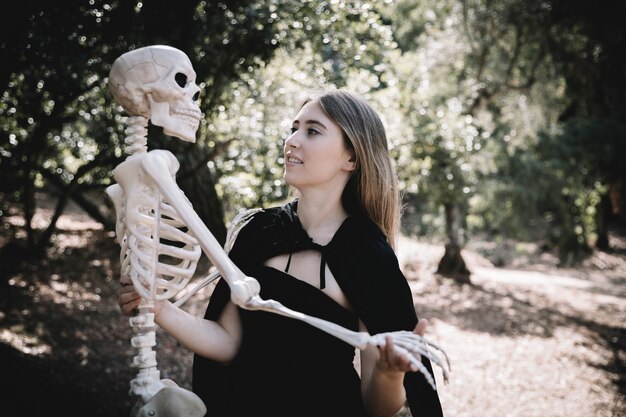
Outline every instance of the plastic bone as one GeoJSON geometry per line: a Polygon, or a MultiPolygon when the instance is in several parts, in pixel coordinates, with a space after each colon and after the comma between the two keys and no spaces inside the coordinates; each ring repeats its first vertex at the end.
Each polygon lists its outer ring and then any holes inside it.
{"type": "MultiPolygon", "coordinates": [[[[145,47],[121,56],[111,70],[111,89],[119,102],[132,117],[128,118],[127,139],[129,157],[113,171],[117,183],[106,190],[115,203],[117,217],[116,234],[121,247],[121,282],[131,282],[142,297],[139,315],[130,321],[137,334],[133,339],[133,345],[139,349],[134,365],[141,369],[131,384],[131,393],[139,396],[138,404],[145,406],[166,385],[160,380],[154,353],[153,318],[150,312],[155,300],[172,298],[187,285],[195,270],[200,253],[198,246],[206,254],[219,273],[208,278],[223,277],[231,288],[231,300],[243,309],[266,311],[304,321],[360,349],[385,343],[385,337],[391,337],[398,350],[407,355],[435,389],[434,378],[420,362],[420,356],[425,356],[442,368],[447,381],[449,364],[443,361],[428,348],[433,347],[445,356],[445,352],[424,338],[409,332],[402,331],[371,335],[346,329],[336,324],[289,309],[274,300],[264,300],[259,296],[260,286],[254,278],[246,276],[232,261],[194,210],[191,204],[177,184],[175,178],[179,165],[174,155],[167,151],[157,150],[146,152],[146,126],[150,117],[154,125],[163,125],[165,132],[188,141],[194,141],[200,113],[191,109],[198,105],[186,103],[186,112],[171,112],[175,117],[163,118],[163,103],[173,100],[162,100],[169,86],[158,86],[159,82],[167,84],[173,72],[184,66],[175,61],[180,58],[187,65],[190,61],[182,52],[163,46],[145,47]],[[178,260],[178,264],[159,262],[163,254],[178,260]],[[161,237],[179,242],[179,245],[170,245],[161,241],[161,237]],[[160,68],[158,64],[168,62],[171,68],[160,68]],[[154,76],[157,66],[163,76],[154,76]],[[196,124],[189,122],[197,113],[196,124]],[[181,114],[187,117],[176,117],[181,114]]],[[[190,95],[180,91],[176,96],[196,99],[198,94],[190,95]]],[[[230,249],[233,239],[228,239],[226,249],[230,249]]]]}
{"type": "MultiPolygon", "coordinates": [[[[137,351],[132,363],[139,371],[130,384],[130,394],[138,397],[131,416],[203,416],[207,408],[196,394],[178,387],[173,381],[160,379],[154,348],[156,341],[154,315],[151,311],[155,301],[173,297],[186,286],[194,273],[202,251],[193,235],[184,232],[185,225],[151,178],[142,171],[142,160],[148,155],[146,149],[148,120],[164,128],[165,132],[187,141],[194,141],[201,114],[197,102],[199,89],[195,84],[195,73],[187,56],[179,50],[166,46],[151,46],[126,53],[115,61],[109,75],[109,87],[114,96],[130,116],[127,120],[126,139],[128,158],[113,171],[117,183],[107,188],[107,193],[113,201],[116,213],[116,236],[120,245],[121,283],[132,283],[141,298],[138,314],[129,320],[134,333],[130,343],[137,351]]],[[[174,176],[180,166],[175,159],[170,159],[166,169],[168,175],[174,176]]]]}
{"type": "Polygon", "coordinates": [[[108,85],[115,99],[130,116],[142,116],[153,121],[152,123],[163,128],[165,133],[193,143],[201,116],[197,101],[200,90],[196,83],[196,74],[189,59],[185,53],[177,49],[163,45],[155,45],[137,49],[122,55],[114,63],[109,74],[108,85]]]}
{"type": "Polygon", "coordinates": [[[196,398],[194,398],[195,394],[179,387],[172,380],[162,380],[165,387],[155,395],[145,404],[137,403],[131,412],[131,417],[199,417],[204,416],[206,412],[206,408],[198,408],[196,398]]]}

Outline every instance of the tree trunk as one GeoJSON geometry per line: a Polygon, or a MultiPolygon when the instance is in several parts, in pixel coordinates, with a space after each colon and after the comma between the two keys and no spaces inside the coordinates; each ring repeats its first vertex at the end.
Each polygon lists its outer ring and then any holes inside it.
{"type": "Polygon", "coordinates": [[[462,247],[461,242],[460,218],[458,205],[453,203],[444,203],[446,231],[448,242],[445,246],[445,251],[443,256],[438,265],[437,273],[451,278],[460,283],[471,283],[470,278],[471,274],[466,265],[461,253],[462,247]]]}
{"type": "Polygon", "coordinates": [[[32,178],[33,173],[32,173],[28,159],[23,165],[22,187],[21,194],[21,199],[25,224],[25,228],[27,236],[27,245],[29,250],[33,250],[37,241],[32,223],[36,208],[36,204],[34,196],[34,186],[32,178]]]}
{"type": "Polygon", "coordinates": [[[199,216],[220,244],[224,244],[226,237],[226,227],[224,221],[224,215],[223,208],[219,199],[212,174],[206,163],[210,160],[207,148],[196,148],[176,155],[181,165],[177,178],[178,184],[192,204],[194,209],[199,216]]]}
{"type": "Polygon", "coordinates": [[[622,179],[613,181],[609,184],[609,194],[611,202],[611,215],[617,218],[622,224],[626,224],[626,184],[622,179]]]}
{"type": "Polygon", "coordinates": [[[180,163],[180,168],[176,175],[176,181],[179,187],[190,201],[195,211],[219,243],[224,244],[226,237],[223,208],[217,194],[214,177],[206,164],[212,159],[211,150],[199,143],[188,143],[164,134],[161,129],[150,124],[148,128],[149,149],[165,149],[171,151],[180,163]]]}
{"type": "Polygon", "coordinates": [[[611,201],[608,194],[602,196],[596,210],[596,231],[597,235],[596,246],[597,249],[605,251],[610,249],[608,235],[608,222],[611,215],[611,201]]]}
{"type": "MultiPolygon", "coordinates": [[[[111,231],[115,230],[115,218],[109,218],[100,210],[98,200],[91,199],[84,194],[87,187],[78,187],[72,184],[68,185],[63,182],[60,178],[49,171],[45,169],[40,169],[39,171],[44,178],[52,185],[57,188],[59,194],[68,196],[92,218],[102,224],[105,229],[111,231]]],[[[75,182],[80,178],[78,173],[75,173],[74,182],[75,182]]]]}

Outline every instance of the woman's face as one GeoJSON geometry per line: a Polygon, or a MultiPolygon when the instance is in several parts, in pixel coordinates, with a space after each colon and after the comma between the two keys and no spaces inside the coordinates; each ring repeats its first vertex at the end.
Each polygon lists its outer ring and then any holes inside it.
{"type": "Polygon", "coordinates": [[[352,154],[346,147],[342,134],[341,128],[326,115],[318,102],[313,101],[304,105],[296,116],[292,124],[292,132],[284,145],[285,173],[285,182],[301,191],[311,187],[324,187],[336,185],[342,190],[355,166],[352,154]]]}

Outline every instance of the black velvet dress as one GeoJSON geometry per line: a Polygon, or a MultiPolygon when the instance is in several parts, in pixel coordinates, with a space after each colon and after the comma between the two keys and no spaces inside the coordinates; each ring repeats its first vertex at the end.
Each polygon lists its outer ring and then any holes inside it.
{"type": "MultiPolygon", "coordinates": [[[[360,318],[372,334],[398,330],[413,330],[417,322],[411,291],[398,265],[396,256],[377,226],[364,217],[351,216],[346,219],[330,242],[324,247],[314,244],[303,229],[297,217],[297,200],[284,206],[267,209],[258,213],[241,231],[229,255],[246,275],[256,278],[261,286],[261,298],[275,300],[292,309],[336,323],[357,332],[360,318]],[[352,311],[344,308],[317,288],[282,271],[263,265],[266,260],[282,254],[291,254],[308,248],[321,251],[320,286],[324,287],[324,265],[327,264],[352,307],[352,311]]],[[[270,313],[240,309],[243,332],[240,352],[230,364],[223,365],[199,356],[194,356],[193,389],[207,405],[207,416],[234,416],[366,417],[360,390],[360,379],[353,365],[355,350],[352,346],[301,321],[270,313]]],[[[438,396],[420,373],[406,373],[405,388],[413,416],[443,416],[438,396]]],[[[204,317],[213,320],[218,319],[229,298],[230,291],[224,280],[219,280],[204,317]]],[[[424,365],[432,372],[431,363],[423,358],[424,365]]]]}

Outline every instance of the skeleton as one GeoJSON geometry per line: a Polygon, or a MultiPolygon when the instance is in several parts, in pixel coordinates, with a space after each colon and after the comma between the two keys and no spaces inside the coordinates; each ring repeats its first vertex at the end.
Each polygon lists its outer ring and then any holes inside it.
{"type": "Polygon", "coordinates": [[[227,256],[239,231],[257,210],[245,212],[232,222],[224,249],[201,220],[176,182],[175,177],[180,165],[172,153],[161,150],[146,151],[148,121],[163,128],[165,133],[193,143],[202,116],[197,101],[200,89],[195,82],[195,73],[188,57],[181,50],[161,45],[153,45],[125,53],[114,62],[109,75],[109,87],[114,97],[129,115],[126,129],[127,159],[112,171],[117,182],[106,190],[116,209],[116,236],[121,248],[121,284],[132,284],[142,299],[136,315],[129,320],[135,334],[130,343],[138,350],[132,364],[140,369],[131,384],[130,393],[138,397],[130,416],[203,416],[207,410],[200,398],[169,380],[161,380],[153,348],[156,344],[153,308],[157,300],[171,299],[187,287],[194,273],[200,256],[204,252],[216,269],[174,304],[180,305],[201,288],[220,277],[226,280],[231,290],[231,300],[240,308],[266,311],[303,321],[328,333],[361,350],[367,347],[384,345],[387,335],[392,337],[396,349],[406,354],[435,390],[434,378],[419,360],[421,354],[443,369],[444,381],[448,379],[449,363],[444,351],[435,344],[414,333],[402,331],[371,335],[346,329],[333,323],[292,310],[273,300],[264,300],[259,295],[260,285],[254,278],[246,276],[227,256]],[[432,352],[430,347],[442,353],[443,359],[432,352]]]}

